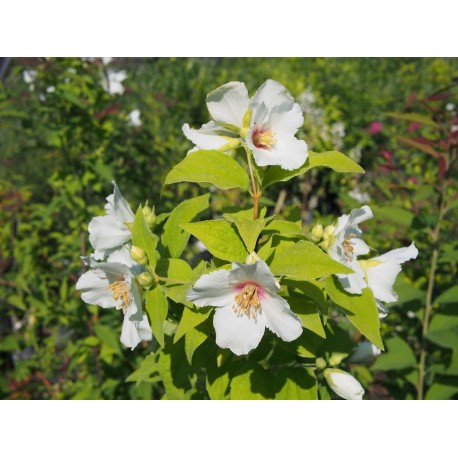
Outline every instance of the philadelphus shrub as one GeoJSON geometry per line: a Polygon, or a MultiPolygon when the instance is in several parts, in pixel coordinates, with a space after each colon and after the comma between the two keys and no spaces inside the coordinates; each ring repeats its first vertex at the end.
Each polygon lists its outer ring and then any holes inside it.
{"type": "Polygon", "coordinates": [[[133,350],[140,342],[153,340],[150,354],[128,381],[159,383],[164,397],[170,399],[200,397],[215,399],[328,399],[335,394],[346,399],[363,399],[364,389],[351,373],[351,364],[368,359],[357,356],[367,347],[374,358],[384,349],[380,333],[380,320],[388,311],[384,303],[398,300],[393,285],[402,263],[415,258],[418,252],[414,244],[368,259],[371,249],[364,241],[360,225],[374,216],[367,205],[339,217],[335,224],[304,229],[301,221],[292,211],[286,220],[262,205],[261,197],[264,189],[277,183],[287,181],[315,167],[327,167],[343,173],[364,173],[363,169],[344,154],[334,151],[318,153],[308,150],[306,142],[300,138],[303,118],[300,107],[281,83],[269,79],[251,96],[242,82],[229,82],[207,94],[207,104],[210,120],[198,129],[183,124],[183,133],[194,145],[166,176],[164,187],[181,182],[197,183],[223,190],[237,188],[252,195],[252,206],[244,209],[226,208],[215,220],[197,221],[200,214],[209,208],[210,193],[180,202],[170,214],[156,215],[147,203],[134,212],[114,182],[114,193],[108,196],[104,215],[94,217],[89,224],[89,240],[95,252],[84,260],[87,271],[80,276],[77,286],[85,303],[121,310],[124,316],[120,341],[133,350]],[[211,261],[188,264],[185,249],[192,234],[212,255],[211,261]],[[356,345],[350,337],[344,316],[367,340],[356,345]]]}

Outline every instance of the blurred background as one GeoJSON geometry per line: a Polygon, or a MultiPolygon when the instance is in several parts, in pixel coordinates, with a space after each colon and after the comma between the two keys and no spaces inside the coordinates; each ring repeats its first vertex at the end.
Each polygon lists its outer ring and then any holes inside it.
{"type": "MultiPolygon", "coordinates": [[[[270,211],[285,216],[299,207],[306,230],[319,219],[324,224],[332,223],[340,215],[367,203],[375,214],[365,225],[365,240],[382,252],[416,243],[420,253],[417,260],[406,265],[395,286],[400,298],[382,321],[382,333],[388,352],[355,360],[351,371],[366,388],[366,399],[456,399],[458,395],[458,338],[457,231],[458,59],[442,58],[69,58],[47,59],[1,58],[0,69],[0,397],[11,399],[148,399],[158,397],[158,381],[131,377],[150,350],[147,345],[132,352],[119,343],[121,318],[114,327],[112,314],[83,303],[73,288],[82,270],[80,256],[88,253],[87,224],[93,216],[102,214],[106,196],[111,193],[114,178],[134,209],[148,198],[158,213],[171,211],[179,202],[202,192],[196,184],[180,184],[161,190],[165,175],[192,147],[180,130],[185,121],[195,128],[210,120],[205,104],[206,93],[229,81],[244,81],[251,94],[269,77],[283,83],[303,109],[305,122],[298,135],[315,151],[339,150],[361,164],[367,172],[361,176],[342,175],[326,169],[312,171],[297,179],[268,188],[263,198],[270,211]]],[[[208,218],[219,214],[224,205],[248,206],[247,196],[237,190],[213,193],[208,218]]],[[[194,239],[185,255],[192,264],[204,256],[194,239]]]]}

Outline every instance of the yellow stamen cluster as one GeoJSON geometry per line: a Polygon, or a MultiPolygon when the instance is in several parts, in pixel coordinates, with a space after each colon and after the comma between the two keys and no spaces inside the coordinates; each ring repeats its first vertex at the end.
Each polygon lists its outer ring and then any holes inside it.
{"type": "Polygon", "coordinates": [[[261,131],[254,134],[252,140],[254,145],[258,148],[269,148],[273,147],[276,143],[276,141],[274,135],[272,131],[261,131]]]}
{"type": "Polygon", "coordinates": [[[352,242],[351,244],[351,239],[357,236],[353,233],[348,233],[350,234],[345,235],[344,239],[342,243],[343,250],[345,254],[346,259],[350,262],[353,260],[354,250],[352,242]]]}
{"type": "Polygon", "coordinates": [[[261,304],[258,295],[258,287],[253,284],[247,284],[240,293],[235,296],[235,303],[232,307],[235,313],[238,315],[244,314],[249,317],[255,318],[257,311],[261,308],[261,304]]]}
{"type": "Polygon", "coordinates": [[[130,290],[129,286],[127,282],[123,280],[120,281],[117,281],[107,286],[106,290],[107,289],[111,290],[113,294],[113,299],[117,302],[120,298],[120,304],[117,303],[117,309],[122,309],[123,313],[126,313],[127,308],[131,302],[130,290]]]}

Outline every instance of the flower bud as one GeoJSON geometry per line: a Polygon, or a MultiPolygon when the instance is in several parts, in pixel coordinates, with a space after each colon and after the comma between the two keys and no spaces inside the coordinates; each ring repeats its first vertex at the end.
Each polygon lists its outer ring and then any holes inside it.
{"type": "Polygon", "coordinates": [[[149,227],[153,227],[155,223],[157,218],[155,213],[154,208],[150,208],[147,202],[143,208],[142,207],[142,212],[147,223],[149,227]]]}
{"type": "Polygon", "coordinates": [[[325,359],[321,358],[317,358],[315,364],[316,364],[316,368],[320,370],[324,370],[325,369],[327,365],[325,359]]]}
{"type": "Polygon", "coordinates": [[[130,252],[131,258],[136,262],[142,265],[147,265],[148,260],[145,251],[141,248],[137,246],[132,246],[130,252]]]}
{"type": "Polygon", "coordinates": [[[256,262],[261,260],[261,259],[257,253],[253,251],[248,255],[246,259],[245,264],[252,264],[256,263],[256,262]]]}
{"type": "Polygon", "coordinates": [[[365,392],[361,384],[350,374],[338,369],[325,369],[324,374],[326,380],[330,388],[339,396],[345,399],[350,400],[361,400],[365,392]]]}
{"type": "Polygon", "coordinates": [[[330,240],[334,233],[335,233],[336,227],[332,225],[329,225],[324,228],[324,234],[323,236],[325,240],[330,240]]]}
{"type": "Polygon", "coordinates": [[[141,287],[146,289],[149,288],[155,284],[156,284],[156,280],[154,275],[151,272],[145,271],[143,272],[137,276],[135,278],[137,282],[141,287]]]}
{"type": "Polygon", "coordinates": [[[353,354],[352,354],[348,360],[348,362],[353,363],[368,363],[372,361],[375,357],[381,354],[381,350],[370,342],[366,341],[364,342],[360,342],[357,347],[353,354]]]}
{"type": "Polygon", "coordinates": [[[329,359],[329,363],[331,366],[335,366],[339,365],[342,361],[342,360],[348,356],[346,353],[333,353],[329,359]]]}
{"type": "Polygon", "coordinates": [[[315,242],[317,242],[321,240],[324,232],[322,224],[316,224],[312,229],[310,233],[311,239],[315,242]]]}

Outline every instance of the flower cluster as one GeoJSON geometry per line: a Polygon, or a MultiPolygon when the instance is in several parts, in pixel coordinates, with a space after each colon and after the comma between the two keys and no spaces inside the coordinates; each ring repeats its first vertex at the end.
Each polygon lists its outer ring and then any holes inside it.
{"type": "Polygon", "coordinates": [[[96,304],[103,308],[114,308],[122,310],[124,317],[120,341],[125,345],[133,350],[142,340],[152,340],[152,333],[147,318],[142,309],[142,290],[135,277],[143,273],[143,267],[131,257],[131,233],[129,227],[135,217],[128,203],[122,195],[117,185],[113,182],[115,192],[107,197],[106,215],[93,218],[89,225],[89,239],[95,251],[91,257],[85,258],[85,262],[91,269],[80,277],[75,288],[82,291],[82,299],[89,304],[96,304]]]}
{"type": "Polygon", "coordinates": [[[207,99],[207,107],[212,119],[199,129],[192,129],[187,123],[183,125],[183,132],[187,138],[193,142],[195,146],[189,153],[200,150],[218,150],[222,152],[229,152],[242,144],[250,149],[258,166],[277,165],[286,170],[296,169],[303,165],[308,156],[307,144],[302,140],[297,139],[295,135],[303,123],[303,115],[301,109],[283,85],[273,80],[267,80],[257,91],[254,96],[250,99],[245,85],[240,82],[230,82],[209,93],[207,99]]]}
{"type": "Polygon", "coordinates": [[[418,251],[413,242],[410,246],[392,250],[384,254],[370,259],[358,260],[358,256],[367,255],[371,249],[362,239],[362,231],[358,228],[359,224],[371,218],[373,213],[367,205],[353,211],[348,215],[343,215],[339,218],[336,226],[328,226],[324,231],[324,239],[321,244],[332,258],[352,269],[355,273],[349,274],[336,274],[344,290],[352,294],[361,294],[363,289],[368,287],[373,291],[381,317],[386,316],[388,311],[383,302],[391,303],[397,301],[398,297],[393,288],[394,283],[401,270],[401,264],[417,257],[418,251]]]}

